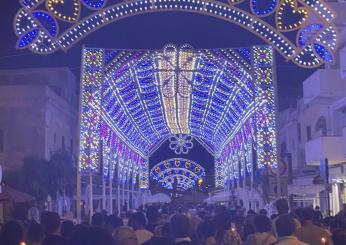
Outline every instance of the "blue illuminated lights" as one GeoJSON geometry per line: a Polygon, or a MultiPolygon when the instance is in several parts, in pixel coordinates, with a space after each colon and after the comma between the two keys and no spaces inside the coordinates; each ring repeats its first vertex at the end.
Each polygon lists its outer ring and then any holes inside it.
{"type": "Polygon", "coordinates": [[[303,47],[307,45],[312,43],[316,34],[322,30],[323,29],[323,25],[321,24],[310,24],[301,29],[298,35],[298,43],[299,47],[303,47]]]}
{"type": "Polygon", "coordinates": [[[52,16],[47,13],[43,11],[34,11],[32,14],[33,17],[38,20],[41,25],[47,30],[52,37],[55,37],[57,34],[57,24],[55,20],[52,16]]]}
{"type": "MultiPolygon", "coordinates": [[[[177,11],[187,13],[198,13],[227,21],[230,25],[239,25],[244,29],[258,36],[274,48],[285,58],[302,67],[315,68],[328,62],[313,51],[310,44],[318,43],[329,49],[330,55],[334,56],[337,45],[338,36],[334,22],[336,16],[326,2],[319,0],[230,0],[226,3],[222,0],[162,0],[158,1],[146,0],[113,1],[99,0],[72,0],[68,1],[60,0],[20,0],[22,8],[17,13],[14,20],[16,36],[21,39],[21,34],[26,27],[34,28],[31,24],[36,24],[40,32],[40,38],[33,40],[32,45],[24,46],[37,54],[47,54],[62,50],[66,51],[88,35],[107,25],[128,17],[159,12],[177,11]],[[49,26],[39,24],[39,20],[33,18],[30,14],[35,11],[46,11],[54,19],[45,20],[49,26]],[[322,29],[316,33],[311,30],[304,30],[303,37],[298,45],[298,36],[306,25],[312,23],[321,25],[322,29]],[[53,22],[60,26],[59,30],[53,31],[53,22]],[[42,35],[48,31],[51,35],[42,35]],[[308,39],[308,43],[303,40],[308,39]]],[[[170,93],[170,85],[165,93],[170,93]]],[[[168,81],[173,74],[167,76],[168,81]]],[[[194,63],[188,58],[190,64],[194,63]]],[[[237,50],[232,52],[237,55],[237,50]]]]}
{"type": "Polygon", "coordinates": [[[96,9],[96,10],[101,8],[106,4],[106,0],[81,0],[83,4],[84,4],[88,7],[92,9],[96,9]]]}
{"type": "MultiPolygon", "coordinates": [[[[115,157],[126,173],[137,166],[141,189],[148,188],[149,175],[148,158],[162,143],[171,138],[171,147],[177,153],[186,153],[193,147],[192,138],[202,144],[215,158],[216,186],[222,187],[226,178],[236,178],[266,165],[275,165],[277,156],[276,136],[276,113],[273,71],[273,50],[268,46],[255,46],[250,48],[199,50],[178,48],[173,45],[166,45],[163,50],[117,50],[84,48],[83,55],[81,98],[80,165],[82,170],[100,171],[100,144],[105,158],[102,172],[106,176],[114,167],[109,160],[115,157]],[[182,95],[178,90],[186,90],[182,95]]],[[[188,181],[188,176],[179,175],[182,182],[188,181]]]]}
{"type": "Polygon", "coordinates": [[[34,42],[35,38],[36,40],[40,31],[36,28],[34,29],[29,31],[23,34],[19,39],[17,43],[17,48],[21,49],[25,48],[29,45],[34,42]]]}
{"type": "Polygon", "coordinates": [[[325,62],[330,64],[334,63],[334,60],[332,54],[328,51],[329,50],[322,45],[314,43],[314,48],[316,52],[325,62]]]}
{"type": "Polygon", "coordinates": [[[266,16],[272,14],[275,10],[278,4],[279,0],[251,0],[251,10],[258,16],[262,16],[260,17],[266,16]]]}
{"type": "Polygon", "coordinates": [[[188,151],[193,148],[193,141],[192,143],[193,138],[191,135],[187,135],[179,134],[177,135],[173,135],[169,137],[170,145],[169,143],[169,148],[174,151],[174,153],[178,155],[182,154],[186,154],[190,152],[188,151]]]}
{"type": "Polygon", "coordinates": [[[199,164],[193,161],[187,159],[179,158],[174,158],[167,160],[163,161],[157,164],[151,169],[150,174],[151,179],[155,180],[165,188],[172,189],[177,188],[177,190],[184,191],[195,187],[198,182],[202,180],[203,181],[206,175],[205,169],[199,164]]]}

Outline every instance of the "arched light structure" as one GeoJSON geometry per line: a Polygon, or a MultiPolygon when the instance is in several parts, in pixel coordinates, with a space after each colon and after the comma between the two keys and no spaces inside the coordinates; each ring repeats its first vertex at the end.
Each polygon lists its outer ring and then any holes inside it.
{"type": "Polygon", "coordinates": [[[321,0],[230,0],[226,3],[218,0],[132,0],[121,2],[101,0],[20,0],[22,7],[15,16],[14,24],[15,32],[18,37],[17,47],[21,49],[27,48],[36,53],[47,54],[60,50],[67,50],[82,39],[102,27],[122,19],[136,15],[158,12],[177,11],[212,16],[239,26],[257,35],[273,47],[287,59],[303,67],[317,67],[323,64],[334,62],[334,53],[337,48],[337,33],[334,23],[335,15],[328,4],[321,0]],[[270,21],[269,16],[274,16],[274,21],[270,21]]]}
{"type": "Polygon", "coordinates": [[[222,186],[226,178],[239,178],[255,168],[261,168],[265,165],[273,165],[277,164],[275,82],[273,74],[273,49],[268,46],[255,46],[248,48],[202,50],[185,49],[186,45],[179,47],[172,45],[166,45],[163,50],[116,50],[89,48],[83,50],[81,94],[80,165],[82,170],[98,171],[100,164],[100,148],[107,154],[102,156],[104,172],[112,170],[106,159],[116,156],[123,159],[122,169],[126,174],[136,167],[139,174],[141,188],[147,188],[149,171],[147,159],[158,146],[173,135],[189,135],[200,142],[216,158],[216,186],[222,186]]]}
{"type": "Polygon", "coordinates": [[[204,179],[206,175],[204,168],[200,165],[190,160],[181,158],[174,158],[167,160],[163,161],[157,164],[151,169],[150,173],[150,177],[155,180],[159,183],[165,188],[169,189],[173,189],[176,184],[177,189],[184,191],[193,188],[197,184],[200,179],[204,179]]]}

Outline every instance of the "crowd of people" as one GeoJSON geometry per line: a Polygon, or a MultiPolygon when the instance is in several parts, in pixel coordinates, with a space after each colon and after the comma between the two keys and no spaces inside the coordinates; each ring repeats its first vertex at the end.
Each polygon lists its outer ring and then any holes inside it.
{"type": "Polygon", "coordinates": [[[276,202],[277,213],[268,217],[267,211],[263,209],[257,213],[249,209],[245,215],[243,208],[230,209],[220,205],[211,205],[204,204],[193,208],[180,205],[153,205],[141,208],[120,218],[115,215],[109,215],[105,212],[96,213],[92,217],[91,224],[75,224],[69,220],[61,220],[58,214],[53,212],[44,212],[40,215],[40,219],[32,219],[25,222],[11,221],[3,225],[0,231],[0,245],[171,245],[175,244],[180,245],[308,245],[346,245],[346,206],[337,216],[324,218],[320,211],[311,207],[299,208],[290,211],[287,201],[279,198],[276,202]]]}

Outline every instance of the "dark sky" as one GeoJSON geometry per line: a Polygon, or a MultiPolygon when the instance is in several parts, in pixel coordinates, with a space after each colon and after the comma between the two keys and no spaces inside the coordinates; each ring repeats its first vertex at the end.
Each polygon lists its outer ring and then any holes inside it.
{"type": "MultiPolygon", "coordinates": [[[[44,56],[34,54],[27,50],[16,50],[15,46],[17,39],[13,30],[13,18],[20,6],[17,0],[9,0],[2,3],[0,11],[0,40],[1,44],[0,59],[0,69],[10,69],[32,67],[47,67],[68,66],[79,78],[80,64],[81,46],[112,48],[127,48],[134,49],[138,48],[151,49],[161,49],[166,43],[173,43],[177,45],[188,43],[197,48],[220,48],[245,47],[257,44],[263,44],[263,41],[258,38],[253,34],[237,26],[209,16],[187,13],[169,12],[138,16],[127,18],[107,26],[90,35],[73,47],[66,53],[59,51],[52,55],[44,56]]],[[[301,94],[302,82],[314,70],[300,68],[293,64],[285,62],[281,55],[276,55],[278,80],[279,104],[281,109],[290,106],[296,97],[301,94]]],[[[194,158],[197,162],[205,159],[197,154],[194,158]]],[[[170,150],[166,148],[165,152],[161,150],[159,155],[170,150]]],[[[154,158],[160,160],[161,155],[154,158]]]]}

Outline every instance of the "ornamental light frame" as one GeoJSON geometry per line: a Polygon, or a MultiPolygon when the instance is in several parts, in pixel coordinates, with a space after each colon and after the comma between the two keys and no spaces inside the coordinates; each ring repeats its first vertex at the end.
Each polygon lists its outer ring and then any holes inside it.
{"type": "Polygon", "coordinates": [[[57,10],[56,6],[67,6],[69,1],[57,0],[20,0],[21,7],[14,18],[14,30],[18,37],[17,48],[23,49],[27,48],[37,54],[50,54],[60,49],[66,51],[87,36],[97,30],[116,21],[133,16],[158,12],[177,11],[189,13],[196,13],[213,17],[235,24],[253,33],[275,48],[283,57],[302,67],[313,68],[326,64],[335,63],[335,53],[338,47],[338,34],[334,23],[336,15],[326,1],[318,0],[231,0],[227,3],[216,0],[133,0],[115,3],[105,0],[92,1],[88,0],[73,0],[73,16],[68,16],[61,10],[57,10]],[[293,15],[299,14],[298,20],[291,23],[290,17],[282,16],[287,10],[293,15]],[[52,26],[59,26],[60,23],[69,26],[63,30],[55,29],[56,35],[52,33],[52,26]],[[45,13],[47,17],[37,18],[31,14],[35,13],[45,13]],[[275,23],[269,23],[265,18],[271,15],[275,17],[275,23]],[[81,16],[82,8],[89,8],[89,14],[81,16]],[[301,43],[296,42],[302,35],[307,42],[301,43]],[[263,10],[259,7],[264,1],[268,1],[263,10]],[[320,24],[322,28],[316,29],[311,24],[320,24]],[[248,2],[249,8],[243,8],[244,2],[248,2]],[[292,32],[296,37],[291,39],[292,32]]]}
{"type": "MultiPolygon", "coordinates": [[[[162,142],[175,132],[169,128],[169,120],[165,116],[165,110],[170,110],[165,104],[160,86],[154,80],[166,76],[157,72],[162,65],[156,63],[155,57],[162,50],[114,50],[95,48],[84,48],[82,57],[80,119],[80,170],[95,172],[103,166],[104,178],[113,173],[116,163],[124,182],[131,176],[138,176],[140,188],[145,189],[149,187],[149,157],[152,152],[150,147],[157,149],[162,142]]],[[[194,50],[202,57],[202,61],[193,65],[199,66],[193,80],[199,79],[198,75],[205,75],[204,83],[196,82],[190,95],[190,108],[184,107],[187,111],[190,134],[207,148],[212,143],[211,151],[215,159],[215,182],[217,187],[222,187],[228,178],[233,179],[240,178],[254,169],[277,164],[276,105],[276,92],[273,49],[268,46],[254,46],[250,48],[203,50],[194,50]],[[206,139],[210,138],[210,128],[216,129],[212,134],[214,141],[210,143],[206,139]],[[252,159],[253,151],[257,152],[257,159],[252,159]]],[[[161,73],[169,71],[161,69],[161,73]]]]}

